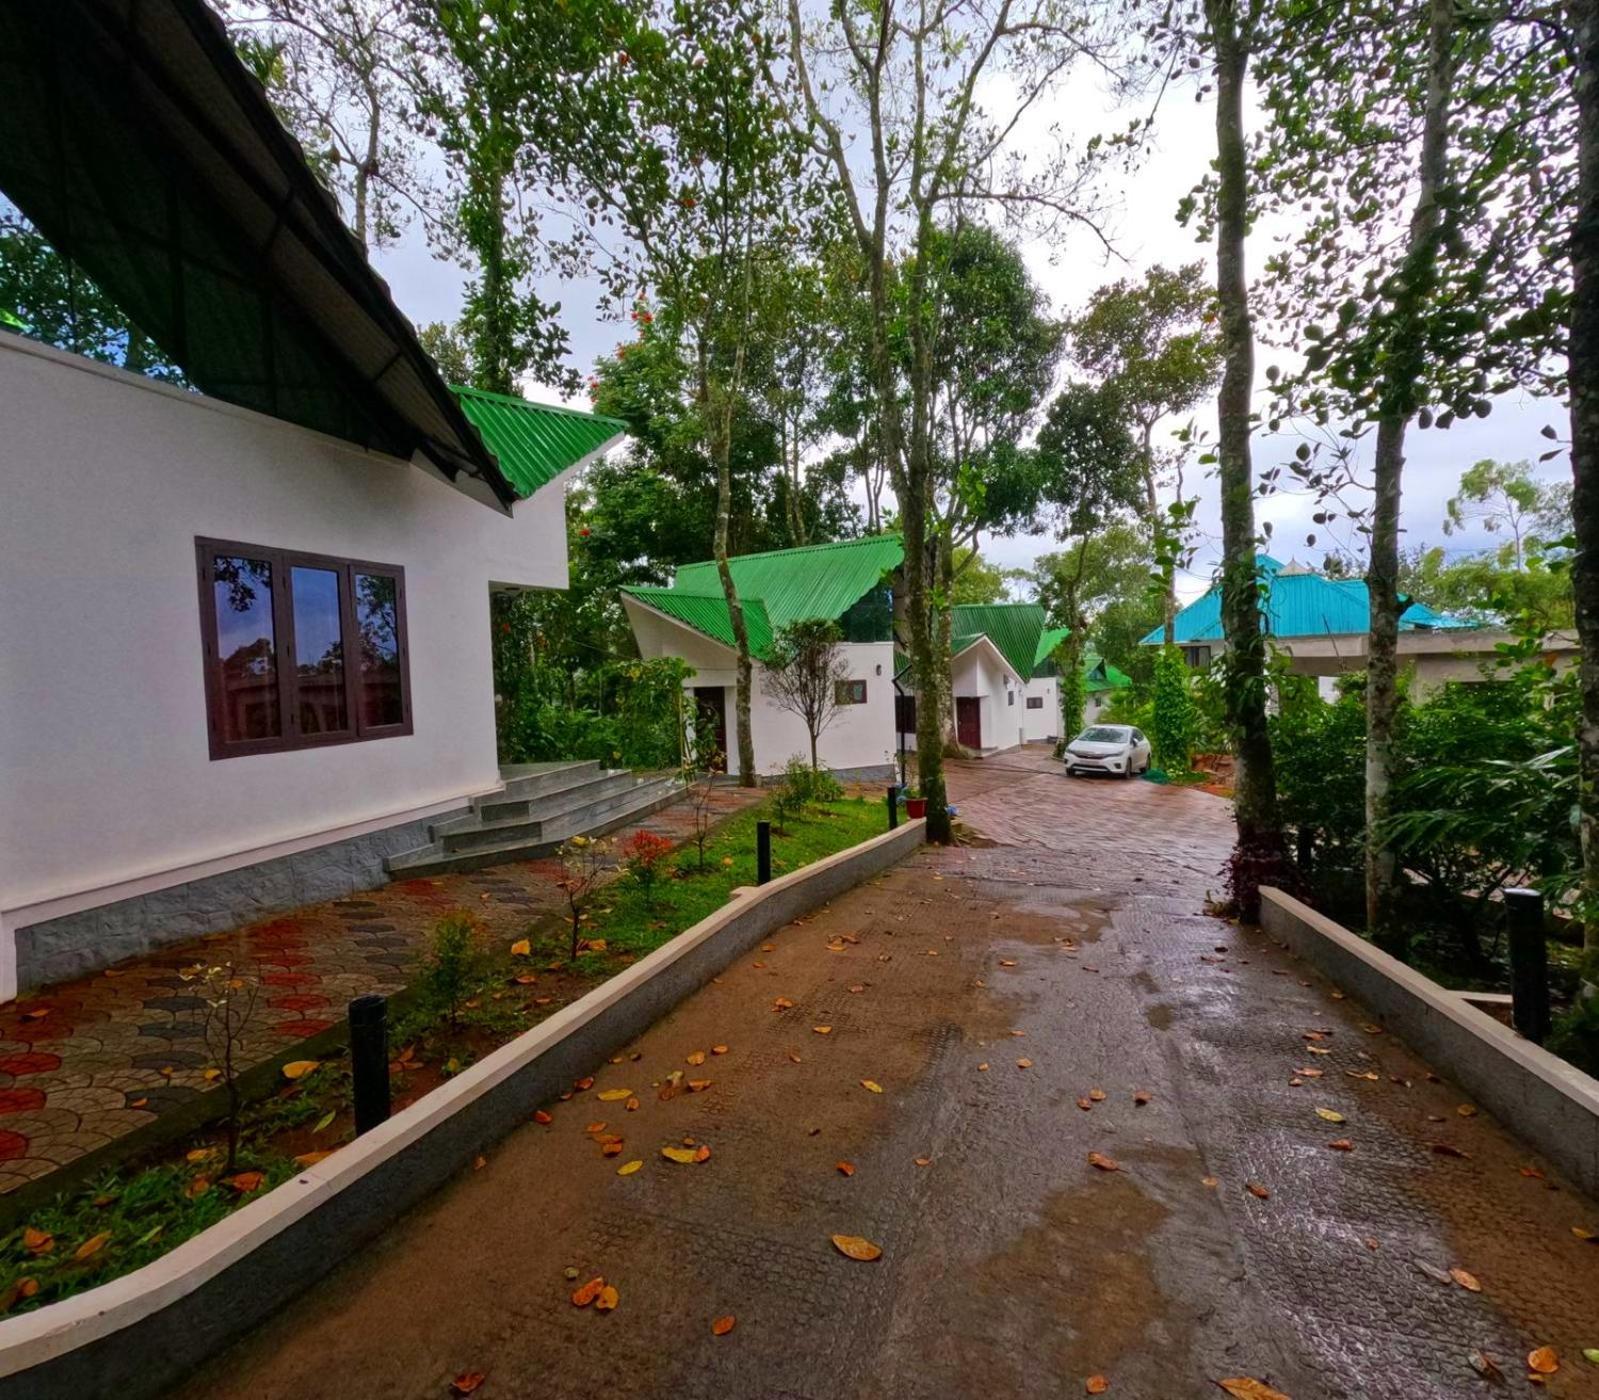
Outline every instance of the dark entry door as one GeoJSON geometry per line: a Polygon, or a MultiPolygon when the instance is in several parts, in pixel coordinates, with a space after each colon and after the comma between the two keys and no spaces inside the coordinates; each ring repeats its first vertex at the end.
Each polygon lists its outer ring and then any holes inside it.
{"type": "Polygon", "coordinates": [[[713,766],[718,771],[726,771],[726,758],[728,751],[725,694],[725,687],[694,687],[696,744],[708,738],[714,743],[717,758],[713,766]]]}
{"type": "Polygon", "coordinates": [[[962,747],[976,750],[982,747],[980,715],[980,700],[975,697],[955,697],[957,738],[962,747]]]}

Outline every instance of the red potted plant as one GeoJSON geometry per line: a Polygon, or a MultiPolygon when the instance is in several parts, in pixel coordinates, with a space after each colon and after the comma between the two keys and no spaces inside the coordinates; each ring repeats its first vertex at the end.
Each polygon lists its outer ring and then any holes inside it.
{"type": "Polygon", "coordinates": [[[906,797],[907,812],[910,819],[920,819],[926,816],[926,799],[913,790],[906,797]]]}

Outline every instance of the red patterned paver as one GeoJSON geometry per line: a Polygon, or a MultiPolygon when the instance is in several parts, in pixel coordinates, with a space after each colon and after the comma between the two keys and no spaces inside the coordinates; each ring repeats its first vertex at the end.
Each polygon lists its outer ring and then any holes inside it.
{"type": "MultiPolygon", "coordinates": [[[[265,990],[242,1045],[248,1063],[259,1063],[338,1022],[349,999],[364,993],[391,993],[405,986],[440,914],[469,907],[492,938],[523,929],[529,920],[561,906],[559,861],[547,859],[507,864],[478,872],[399,882],[342,899],[283,912],[244,927],[179,943],[89,977],[43,989],[0,1009],[0,1194],[10,1192],[147,1123],[210,1087],[204,1073],[210,1063],[196,1017],[201,1003],[179,971],[200,962],[231,962],[257,970],[265,990]]],[[[682,841],[692,833],[692,809],[681,800],[614,834],[622,842],[641,829],[682,841]]],[[[761,794],[728,786],[713,794],[713,814],[724,817],[757,800],[761,794]]]]}

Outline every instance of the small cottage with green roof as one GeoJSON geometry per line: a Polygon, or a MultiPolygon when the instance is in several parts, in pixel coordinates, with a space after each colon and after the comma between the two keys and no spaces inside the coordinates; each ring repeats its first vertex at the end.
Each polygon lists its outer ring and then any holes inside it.
{"type": "MultiPolygon", "coordinates": [[[[786,625],[825,619],[839,624],[847,679],[839,683],[839,712],[820,737],[819,754],[826,766],[846,777],[887,779],[894,773],[895,721],[894,584],[904,557],[899,535],[883,535],[741,556],[730,561],[755,664],[750,724],[757,768],[763,777],[781,772],[792,755],[809,753],[809,737],[802,720],[774,702],[764,677],[774,638],[786,625]]],[[[736,651],[731,620],[716,563],[708,561],[680,567],[670,588],[633,587],[622,590],[622,600],[643,657],[678,656],[696,668],[691,683],[697,716],[733,772],[737,770],[736,707],[736,651]]]]}

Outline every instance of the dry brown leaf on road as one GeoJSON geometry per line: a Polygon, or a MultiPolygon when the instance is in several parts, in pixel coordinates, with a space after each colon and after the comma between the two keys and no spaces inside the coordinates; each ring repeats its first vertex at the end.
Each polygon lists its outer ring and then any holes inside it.
{"type": "Polygon", "coordinates": [[[1120,1170],[1119,1163],[1112,1158],[1098,1152],[1090,1152],[1087,1159],[1090,1165],[1103,1172],[1115,1172],[1120,1170]]]}
{"type": "Polygon", "coordinates": [[[1133,1101],[1136,1106],[1145,1106],[1152,1101],[1152,1092],[1141,1090],[1135,1092],[1133,1096],[1133,1101]]]}
{"type": "Polygon", "coordinates": [[[1107,1094],[1102,1089],[1095,1088],[1090,1090],[1088,1097],[1094,1102],[1101,1102],[1105,1100],[1107,1094]]]}
{"type": "Polygon", "coordinates": [[[692,1066],[699,1066],[705,1063],[707,1056],[705,1051],[701,1050],[690,1053],[686,1058],[686,1063],[692,1066]]]}
{"type": "Polygon", "coordinates": [[[854,1260],[862,1262],[870,1262],[879,1259],[883,1252],[881,1247],[863,1237],[835,1234],[830,1237],[834,1245],[841,1253],[854,1260]]]}
{"type": "Polygon", "coordinates": [[[1494,1360],[1483,1352],[1475,1350],[1467,1354],[1468,1363],[1481,1375],[1488,1380],[1502,1383],[1504,1379],[1504,1373],[1494,1360]]]}
{"type": "Polygon", "coordinates": [[[1343,1138],[1328,1142],[1328,1147],[1334,1150],[1345,1152],[1352,1152],[1354,1149],[1354,1144],[1350,1139],[1343,1138]]]}
{"type": "Polygon", "coordinates": [[[1271,1195],[1270,1190],[1262,1184],[1254,1182],[1246,1182],[1246,1188],[1250,1194],[1261,1200],[1269,1199],[1271,1195]]]}
{"type": "Polygon", "coordinates": [[[594,1305],[597,1312],[613,1311],[617,1307],[619,1300],[619,1292],[613,1285],[605,1285],[600,1291],[595,1300],[594,1305]]]}
{"type": "Polygon", "coordinates": [[[1108,1390],[1109,1384],[1107,1378],[1099,1374],[1088,1376],[1084,1384],[1085,1392],[1092,1395],[1104,1394],[1108,1390]]]}
{"type": "Polygon", "coordinates": [[[536,1124],[547,1126],[553,1122],[553,1118],[548,1112],[541,1109],[534,1112],[533,1116],[533,1120],[536,1124]]]}
{"type": "Polygon", "coordinates": [[[1084,1111],[1091,1111],[1093,1106],[1092,1101],[1086,1097],[1079,1097],[1076,1101],[1078,1107],[1084,1111]]]}
{"type": "Polygon", "coordinates": [[[925,1156],[914,1158],[914,1163],[919,1167],[925,1167],[931,1164],[933,1158],[925,1156]]]}
{"type": "Polygon", "coordinates": [[[1220,1379],[1217,1384],[1236,1400],[1291,1400],[1284,1393],[1256,1379],[1247,1377],[1220,1379]]]}
{"type": "Polygon", "coordinates": [[[791,1000],[785,997],[779,997],[774,1000],[772,1009],[779,1012],[793,1007],[795,1003],[791,1000]]]}
{"type": "Polygon", "coordinates": [[[1031,1068],[1033,1063],[1029,1058],[1019,1058],[1016,1062],[1018,1068],[1025,1069],[1031,1068]]]}
{"type": "Polygon", "coordinates": [[[841,1160],[835,1164],[837,1172],[847,1177],[854,1175],[856,1168],[851,1162],[841,1160]]]}
{"type": "Polygon", "coordinates": [[[1556,1349],[1550,1346],[1544,1346],[1531,1351],[1527,1357],[1529,1371],[1541,1375],[1555,1374],[1560,1368],[1560,1361],[1556,1349]]]}
{"type": "Polygon", "coordinates": [[[1448,1270],[1450,1276],[1456,1284],[1469,1291],[1474,1292],[1482,1291],[1481,1283],[1474,1275],[1462,1268],[1453,1267],[1448,1270]]]}
{"type": "Polygon", "coordinates": [[[725,1044],[713,1045],[711,1052],[714,1055],[723,1055],[729,1052],[729,1046],[725,1044]]]}
{"type": "Polygon", "coordinates": [[[605,1285],[603,1277],[595,1276],[575,1290],[571,1296],[571,1301],[573,1305],[580,1308],[588,1306],[598,1298],[605,1285]]]}
{"type": "Polygon", "coordinates": [[[733,1315],[724,1315],[713,1320],[711,1330],[716,1337],[725,1336],[733,1330],[737,1322],[733,1315]]]}

